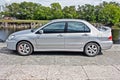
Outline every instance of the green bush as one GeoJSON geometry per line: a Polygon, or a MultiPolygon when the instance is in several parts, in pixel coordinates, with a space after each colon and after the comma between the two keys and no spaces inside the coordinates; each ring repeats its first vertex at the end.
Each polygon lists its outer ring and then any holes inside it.
{"type": "Polygon", "coordinates": [[[120,33],[119,35],[120,29],[113,29],[112,31],[113,41],[118,40],[120,35],[120,33]]]}
{"type": "Polygon", "coordinates": [[[116,23],[115,26],[116,28],[120,28],[120,22],[118,23],[116,23]]]}

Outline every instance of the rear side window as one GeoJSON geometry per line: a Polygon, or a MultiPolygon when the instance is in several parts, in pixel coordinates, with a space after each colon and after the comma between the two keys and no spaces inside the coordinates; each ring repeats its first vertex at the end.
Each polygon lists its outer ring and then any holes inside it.
{"type": "Polygon", "coordinates": [[[70,33],[77,33],[86,32],[90,32],[90,28],[89,30],[88,25],[87,27],[84,23],[80,22],[68,22],[67,32],[70,33]]]}

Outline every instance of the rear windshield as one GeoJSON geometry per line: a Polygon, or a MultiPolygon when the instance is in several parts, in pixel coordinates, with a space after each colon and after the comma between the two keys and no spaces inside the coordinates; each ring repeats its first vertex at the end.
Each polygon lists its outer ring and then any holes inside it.
{"type": "Polygon", "coordinates": [[[98,27],[96,28],[100,31],[106,31],[109,30],[105,27],[98,27]]]}

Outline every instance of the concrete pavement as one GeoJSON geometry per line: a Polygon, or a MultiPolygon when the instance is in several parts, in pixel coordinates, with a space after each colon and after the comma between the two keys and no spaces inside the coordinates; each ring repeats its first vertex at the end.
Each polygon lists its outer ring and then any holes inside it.
{"type": "Polygon", "coordinates": [[[0,80],[2,79],[5,80],[3,79],[15,80],[19,80],[24,79],[24,80],[28,79],[41,80],[120,80],[120,65],[110,65],[106,66],[102,65],[98,66],[99,65],[93,65],[77,66],[67,66],[51,65],[0,65],[0,80]]]}
{"type": "Polygon", "coordinates": [[[103,54],[95,57],[87,57],[79,53],[71,52],[52,52],[48,53],[44,52],[37,52],[29,56],[20,56],[16,54],[16,52],[11,51],[6,48],[6,44],[4,43],[0,43],[0,80],[40,80],[120,80],[120,45],[112,45],[114,46],[110,49],[106,51],[103,51],[103,54]]]}

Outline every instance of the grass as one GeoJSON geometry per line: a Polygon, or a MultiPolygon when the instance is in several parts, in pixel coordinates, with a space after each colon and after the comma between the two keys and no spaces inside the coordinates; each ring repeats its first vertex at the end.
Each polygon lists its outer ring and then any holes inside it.
{"type": "Polygon", "coordinates": [[[0,20],[0,22],[9,22],[22,23],[37,23],[35,22],[40,23],[46,23],[50,21],[48,20],[0,20]]]}
{"type": "Polygon", "coordinates": [[[112,29],[119,30],[120,30],[120,27],[117,26],[113,26],[112,29]]]}
{"type": "MultiPolygon", "coordinates": [[[[25,28],[25,24],[28,23],[29,24],[33,23],[37,23],[38,25],[41,24],[43,25],[49,22],[49,20],[0,20],[0,23],[4,22],[9,23],[11,23],[15,24],[17,27],[15,27],[16,28],[18,28],[18,26],[17,24],[23,24],[24,29],[25,28]]],[[[14,28],[13,26],[15,25],[12,26],[13,27],[10,27],[10,26],[9,24],[7,28],[11,28],[14,28]]],[[[1,25],[0,28],[1,29],[2,29],[1,25]]],[[[20,27],[22,27],[21,25],[20,27]]],[[[35,26],[36,28],[36,25],[35,26]]]]}

